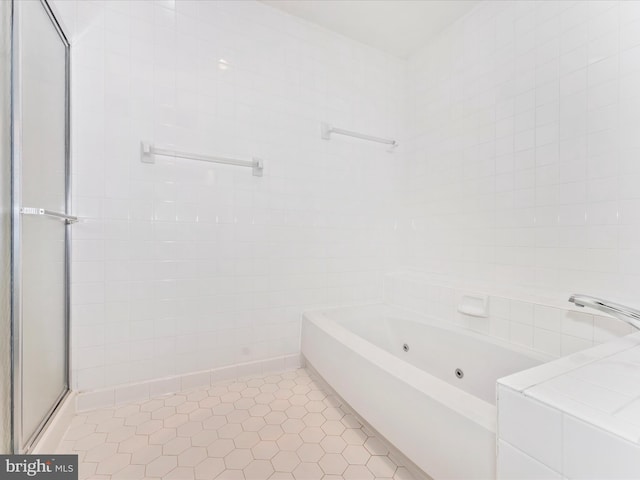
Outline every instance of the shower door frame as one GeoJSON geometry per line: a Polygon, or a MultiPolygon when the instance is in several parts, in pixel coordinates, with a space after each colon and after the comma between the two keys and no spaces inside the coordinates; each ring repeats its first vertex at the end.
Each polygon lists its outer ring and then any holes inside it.
{"type": "MultiPolygon", "coordinates": [[[[56,411],[70,393],[70,242],[71,238],[70,225],[65,223],[64,281],[65,285],[64,314],[65,322],[64,349],[66,353],[64,367],[64,382],[61,393],[33,433],[25,434],[23,429],[22,352],[22,325],[21,258],[22,222],[20,210],[21,205],[22,159],[22,91],[21,87],[22,73],[20,53],[20,13],[17,4],[20,0],[11,0],[11,7],[11,177],[11,352],[11,442],[13,453],[28,453],[41,436],[56,411]]],[[[70,141],[70,42],[47,0],[39,0],[41,4],[64,46],[65,54],[65,213],[69,214],[71,206],[70,141]]]]}

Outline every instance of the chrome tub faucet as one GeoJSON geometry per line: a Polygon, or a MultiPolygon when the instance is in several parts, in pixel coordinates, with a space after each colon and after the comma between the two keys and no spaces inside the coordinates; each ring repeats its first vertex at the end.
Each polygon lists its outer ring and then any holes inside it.
{"type": "Polygon", "coordinates": [[[587,295],[577,294],[573,294],[568,300],[579,307],[590,307],[599,310],[625,322],[629,324],[635,328],[640,330],[640,311],[633,308],[602,299],[587,295]]]}

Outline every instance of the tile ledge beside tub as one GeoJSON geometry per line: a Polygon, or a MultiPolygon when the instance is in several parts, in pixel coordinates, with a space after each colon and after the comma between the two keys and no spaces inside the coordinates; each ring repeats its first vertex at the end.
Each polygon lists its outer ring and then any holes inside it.
{"type": "Polygon", "coordinates": [[[640,478],[640,331],[498,380],[498,479],[518,478],[522,475],[542,475],[546,478],[582,478],[586,475],[595,478],[640,478]],[[604,451],[615,453],[616,461],[612,463],[597,453],[604,451]]]}

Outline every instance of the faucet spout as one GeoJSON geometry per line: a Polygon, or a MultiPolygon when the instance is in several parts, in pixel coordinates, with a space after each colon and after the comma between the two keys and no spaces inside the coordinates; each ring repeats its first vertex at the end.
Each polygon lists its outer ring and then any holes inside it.
{"type": "Polygon", "coordinates": [[[572,294],[568,301],[579,307],[590,307],[601,311],[627,323],[635,328],[640,330],[640,311],[633,308],[602,299],[587,295],[577,294],[572,294]]]}

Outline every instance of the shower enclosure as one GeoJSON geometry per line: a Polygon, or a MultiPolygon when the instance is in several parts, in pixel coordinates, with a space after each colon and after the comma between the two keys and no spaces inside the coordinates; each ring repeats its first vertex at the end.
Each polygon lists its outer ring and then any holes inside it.
{"type": "Polygon", "coordinates": [[[12,70],[11,113],[11,177],[12,293],[11,312],[12,382],[12,447],[15,453],[28,452],[69,390],[69,226],[75,219],[68,215],[70,205],[69,164],[69,44],[48,3],[43,1],[12,1],[11,66],[12,70]]]}

